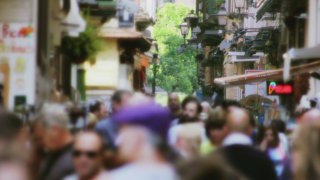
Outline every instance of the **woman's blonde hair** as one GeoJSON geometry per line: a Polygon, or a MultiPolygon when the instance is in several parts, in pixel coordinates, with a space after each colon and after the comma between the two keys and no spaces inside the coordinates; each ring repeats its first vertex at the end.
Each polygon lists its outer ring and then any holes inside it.
{"type": "Polygon", "coordinates": [[[297,135],[295,140],[293,143],[293,149],[292,147],[293,152],[296,152],[299,159],[299,161],[296,165],[295,169],[294,170],[294,175],[295,179],[299,180],[316,179],[320,179],[320,122],[314,122],[310,124],[303,124],[298,127],[297,132],[298,130],[297,135]]]}
{"type": "Polygon", "coordinates": [[[188,148],[192,156],[196,156],[200,154],[200,147],[202,140],[202,134],[203,134],[201,130],[202,129],[201,127],[202,125],[198,123],[188,123],[180,125],[180,129],[178,131],[178,138],[180,139],[184,139],[189,146],[189,148],[188,148]]]}

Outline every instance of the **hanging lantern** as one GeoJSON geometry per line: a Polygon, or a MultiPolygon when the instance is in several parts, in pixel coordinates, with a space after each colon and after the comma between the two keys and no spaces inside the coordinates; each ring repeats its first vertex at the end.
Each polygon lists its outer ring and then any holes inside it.
{"type": "Polygon", "coordinates": [[[70,0],[70,10],[67,15],[65,19],[62,21],[62,25],[63,31],[67,33],[70,36],[74,37],[79,36],[79,33],[84,32],[86,27],[86,23],[84,19],[81,17],[78,4],[76,0],[70,0]]]}
{"type": "Polygon", "coordinates": [[[189,31],[189,28],[187,23],[186,22],[182,22],[184,23],[181,23],[180,27],[181,33],[184,37],[188,35],[189,31]]]}

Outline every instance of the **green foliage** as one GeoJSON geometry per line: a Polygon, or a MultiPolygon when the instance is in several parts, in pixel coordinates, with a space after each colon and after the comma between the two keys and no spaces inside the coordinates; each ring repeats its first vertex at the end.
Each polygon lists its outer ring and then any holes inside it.
{"type": "Polygon", "coordinates": [[[87,60],[91,61],[95,59],[96,55],[101,48],[100,40],[95,28],[94,28],[89,25],[87,25],[87,27],[85,31],[78,36],[80,37],[73,37],[67,36],[63,37],[62,42],[61,48],[62,50],[62,54],[69,60],[77,64],[82,63],[87,60]]]}
{"type": "Polygon", "coordinates": [[[226,0],[216,0],[216,5],[219,7],[226,2],[224,1],[226,0]]]}
{"type": "Polygon", "coordinates": [[[221,6],[221,5],[225,3],[225,0],[209,0],[207,1],[208,13],[210,14],[214,14],[218,13],[221,6]]]}
{"type": "MultiPolygon", "coordinates": [[[[181,5],[170,3],[166,3],[165,5],[158,9],[157,18],[157,22],[154,27],[154,32],[153,36],[157,41],[159,48],[160,63],[158,64],[156,82],[157,86],[159,86],[163,89],[169,92],[173,91],[177,91],[184,92],[190,94],[194,92],[197,88],[197,66],[195,61],[196,51],[190,47],[187,47],[183,53],[179,54],[177,52],[180,47],[184,42],[182,35],[180,34],[180,30],[179,26],[190,11],[188,7],[181,5]]],[[[148,79],[150,85],[154,77],[153,76],[153,66],[152,64],[148,73],[148,79]]]]}

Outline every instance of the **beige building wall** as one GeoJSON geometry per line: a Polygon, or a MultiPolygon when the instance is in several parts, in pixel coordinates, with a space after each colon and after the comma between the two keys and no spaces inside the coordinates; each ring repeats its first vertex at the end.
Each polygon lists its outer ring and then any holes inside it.
{"type": "Polygon", "coordinates": [[[119,57],[120,57],[118,49],[118,44],[117,39],[106,39],[101,52],[99,52],[96,59],[96,63],[94,65],[90,65],[90,63],[86,63],[85,65],[86,75],[85,74],[86,85],[88,89],[117,89],[118,85],[119,77],[119,57]]]}
{"type": "Polygon", "coordinates": [[[34,13],[36,9],[34,9],[35,5],[35,1],[31,0],[0,0],[0,22],[8,23],[19,22],[19,23],[24,22],[32,22],[34,19],[34,13]]]}

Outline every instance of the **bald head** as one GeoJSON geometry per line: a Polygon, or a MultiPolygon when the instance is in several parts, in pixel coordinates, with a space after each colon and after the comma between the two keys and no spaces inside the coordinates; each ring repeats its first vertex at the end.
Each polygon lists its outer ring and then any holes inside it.
{"type": "Polygon", "coordinates": [[[87,148],[94,147],[96,149],[101,150],[103,145],[103,142],[100,136],[96,133],[92,131],[87,131],[89,132],[84,132],[80,133],[77,135],[75,140],[74,147],[77,148],[77,147],[86,149],[87,148]]]}
{"type": "Polygon", "coordinates": [[[250,135],[249,134],[251,133],[250,119],[248,114],[246,110],[242,108],[232,106],[227,110],[229,111],[227,115],[227,126],[230,132],[239,132],[250,135]]]}

